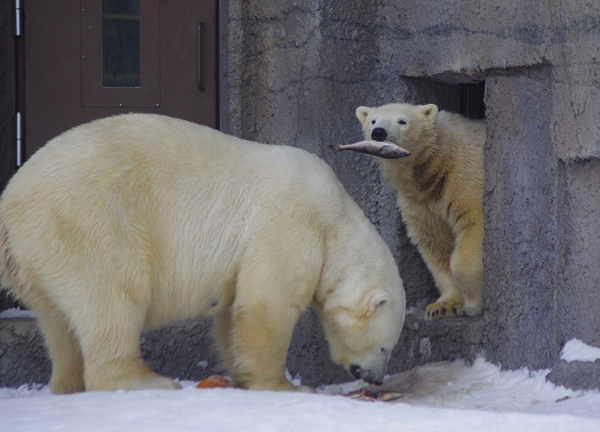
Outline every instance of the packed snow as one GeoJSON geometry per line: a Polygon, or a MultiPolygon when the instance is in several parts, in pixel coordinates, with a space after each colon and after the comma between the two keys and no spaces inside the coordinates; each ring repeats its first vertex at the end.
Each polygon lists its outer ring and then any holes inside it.
{"type": "MultiPolygon", "coordinates": [[[[69,395],[51,395],[49,387],[38,385],[0,389],[0,431],[126,431],[130,432],[175,431],[242,431],[246,432],[273,431],[342,431],[346,432],[387,431],[462,431],[508,431],[513,432],[600,431],[600,394],[597,390],[575,391],[546,382],[545,376],[549,371],[504,371],[480,358],[470,366],[460,361],[449,363],[433,363],[387,378],[382,388],[401,392],[402,398],[391,402],[354,400],[344,395],[361,388],[366,383],[359,381],[319,388],[316,394],[263,392],[234,389],[196,389],[196,382],[184,381],[180,391],[94,392],[69,395]]],[[[301,378],[295,377],[297,385],[301,378]]]]}
{"type": "Polygon", "coordinates": [[[577,339],[572,339],[566,343],[561,352],[561,359],[569,363],[574,361],[587,362],[594,362],[600,359],[600,348],[592,347],[577,339]]]}

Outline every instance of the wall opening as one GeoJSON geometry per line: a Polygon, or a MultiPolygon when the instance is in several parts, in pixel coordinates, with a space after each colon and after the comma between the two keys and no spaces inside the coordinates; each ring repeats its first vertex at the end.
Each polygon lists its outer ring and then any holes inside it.
{"type": "Polygon", "coordinates": [[[484,98],[485,94],[485,80],[467,83],[462,82],[460,77],[440,79],[439,77],[421,78],[408,78],[404,77],[403,84],[400,88],[398,99],[409,103],[418,104],[426,104],[433,103],[438,105],[439,109],[460,114],[470,119],[479,120],[486,118],[486,114],[484,98]]]}
{"type": "Polygon", "coordinates": [[[460,114],[472,119],[478,120],[481,119],[485,119],[485,105],[484,101],[485,87],[485,81],[480,81],[482,82],[463,84],[459,84],[460,102],[460,114]]]}

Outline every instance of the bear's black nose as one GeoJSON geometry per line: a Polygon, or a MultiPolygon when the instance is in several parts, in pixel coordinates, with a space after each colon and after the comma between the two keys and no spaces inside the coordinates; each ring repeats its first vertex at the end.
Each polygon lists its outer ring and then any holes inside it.
{"type": "Polygon", "coordinates": [[[361,369],[360,367],[355,365],[351,365],[350,367],[350,371],[351,375],[355,377],[357,379],[361,379],[361,369]]]}
{"type": "Polygon", "coordinates": [[[371,138],[376,141],[384,141],[387,137],[387,133],[385,129],[379,127],[377,128],[376,128],[372,131],[371,138]]]}

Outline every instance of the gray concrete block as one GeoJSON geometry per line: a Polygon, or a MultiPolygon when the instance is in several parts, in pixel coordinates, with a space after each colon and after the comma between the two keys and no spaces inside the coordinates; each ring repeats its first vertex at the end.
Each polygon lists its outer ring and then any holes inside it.
{"type": "Polygon", "coordinates": [[[489,359],[508,368],[527,366],[531,369],[551,367],[559,353],[555,342],[556,322],[554,291],[556,286],[558,243],[558,215],[557,164],[551,145],[548,113],[551,107],[550,70],[543,68],[534,68],[490,77],[486,82],[486,94],[488,138],[485,148],[485,226],[484,255],[485,277],[484,302],[487,337],[486,352],[489,359]]]}
{"type": "Polygon", "coordinates": [[[555,364],[550,372],[546,377],[548,381],[568,388],[585,390],[590,389],[596,389],[600,388],[600,359],[595,362],[574,362],[568,363],[564,361],[560,361],[555,364]]]}
{"type": "Polygon", "coordinates": [[[43,339],[38,329],[36,319],[20,318],[18,319],[0,319],[0,386],[9,387],[17,387],[23,384],[44,383],[49,382],[51,371],[51,364],[43,344],[43,339]]]}
{"type": "Polygon", "coordinates": [[[600,308],[598,300],[600,287],[600,160],[588,160],[563,164],[559,164],[563,202],[560,217],[562,231],[560,235],[563,248],[559,257],[560,263],[555,299],[557,306],[557,315],[560,325],[557,337],[558,343],[562,344],[573,338],[579,339],[593,346],[600,346],[600,308]]]}

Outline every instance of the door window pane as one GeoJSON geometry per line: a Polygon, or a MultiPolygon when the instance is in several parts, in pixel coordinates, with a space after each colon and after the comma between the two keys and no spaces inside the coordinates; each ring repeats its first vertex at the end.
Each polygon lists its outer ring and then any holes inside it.
{"type": "Polygon", "coordinates": [[[102,53],[103,87],[140,87],[140,0],[102,0],[102,53]]]}

